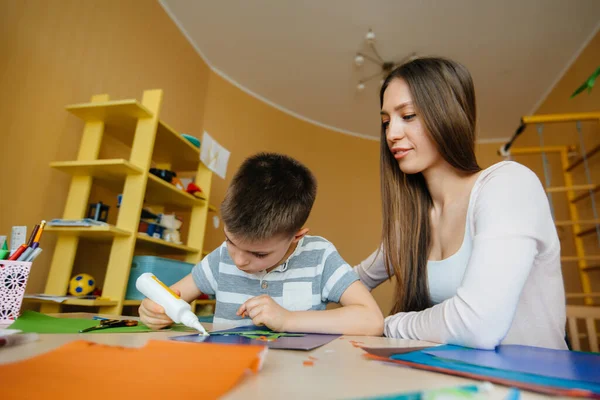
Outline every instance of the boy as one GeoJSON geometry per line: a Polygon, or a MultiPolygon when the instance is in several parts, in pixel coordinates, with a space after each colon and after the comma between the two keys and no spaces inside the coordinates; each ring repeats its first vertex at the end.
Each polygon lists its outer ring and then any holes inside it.
{"type": "MultiPolygon", "coordinates": [[[[341,257],[331,243],[320,237],[307,235],[309,229],[303,227],[309,215],[316,196],[316,179],[306,167],[290,157],[272,153],[261,153],[247,159],[239,169],[227,191],[221,209],[226,241],[193,268],[192,273],[171,287],[187,302],[199,297],[200,293],[215,294],[217,299],[214,324],[226,323],[230,325],[265,325],[275,331],[329,333],[356,335],[382,335],[383,317],[377,304],[351,268],[341,257]],[[327,302],[339,302],[343,307],[325,310],[327,302]]],[[[158,329],[172,324],[160,306],[146,298],[139,308],[141,320],[153,329],[158,329]]]]}

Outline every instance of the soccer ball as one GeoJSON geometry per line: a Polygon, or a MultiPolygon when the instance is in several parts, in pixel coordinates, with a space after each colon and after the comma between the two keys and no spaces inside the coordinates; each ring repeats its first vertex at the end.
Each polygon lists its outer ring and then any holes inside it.
{"type": "Polygon", "coordinates": [[[69,294],[77,296],[82,296],[87,295],[93,292],[95,288],[95,279],[91,276],[87,274],[83,273],[74,276],[70,281],[69,288],[69,294]]]}

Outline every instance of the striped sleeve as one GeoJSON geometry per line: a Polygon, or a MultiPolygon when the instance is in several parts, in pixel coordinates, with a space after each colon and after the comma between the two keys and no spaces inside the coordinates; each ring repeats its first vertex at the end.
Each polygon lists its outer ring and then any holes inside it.
{"type": "Polygon", "coordinates": [[[337,251],[331,243],[330,246],[324,253],[323,258],[323,274],[321,282],[321,294],[324,302],[339,302],[341,297],[345,291],[351,284],[359,279],[359,277],[337,251]]]}
{"type": "Polygon", "coordinates": [[[192,270],[192,276],[195,283],[199,290],[203,293],[211,295],[215,295],[218,289],[219,266],[221,257],[221,252],[223,248],[223,245],[221,245],[207,256],[199,263],[194,266],[192,270]]]}

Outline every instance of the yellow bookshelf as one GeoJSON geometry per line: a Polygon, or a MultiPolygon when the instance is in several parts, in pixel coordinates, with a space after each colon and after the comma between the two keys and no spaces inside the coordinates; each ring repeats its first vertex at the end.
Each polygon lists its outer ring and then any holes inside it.
{"type": "Polygon", "coordinates": [[[98,307],[100,312],[106,314],[120,314],[124,305],[134,305],[133,301],[124,299],[132,259],[137,251],[147,250],[160,255],[176,255],[187,262],[195,263],[201,260],[208,211],[216,211],[215,207],[208,204],[213,173],[200,160],[200,150],[191,144],[176,131],[159,118],[163,94],[162,90],[146,90],[140,102],[134,99],[122,100],[110,100],[108,95],[93,96],[90,102],[67,106],[66,110],[85,122],[77,160],[52,162],[50,167],[71,175],[71,182],[62,219],[80,219],[85,217],[89,201],[90,192],[93,182],[117,190],[123,194],[116,225],[84,227],[48,227],[47,231],[58,236],[45,291],[49,295],[66,295],[79,240],[96,240],[111,241],[111,246],[104,281],[102,298],[97,300],[71,299],[60,304],[42,300],[28,300],[41,302],[42,313],[60,312],[60,305],[72,305],[98,307]],[[142,234],[137,232],[141,212],[144,205],[149,205],[156,209],[168,207],[190,212],[187,243],[176,244],[142,234]],[[203,199],[193,196],[149,173],[151,166],[180,172],[196,171],[196,184],[203,189],[203,199]],[[130,159],[99,159],[100,147],[104,136],[111,136],[131,148],[130,159]]]}

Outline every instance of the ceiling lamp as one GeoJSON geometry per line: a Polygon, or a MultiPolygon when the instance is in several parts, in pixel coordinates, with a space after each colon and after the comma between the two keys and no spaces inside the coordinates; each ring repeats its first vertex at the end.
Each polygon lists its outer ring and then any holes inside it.
{"type": "Polygon", "coordinates": [[[380,70],[376,73],[366,77],[360,80],[356,87],[358,91],[363,91],[365,88],[365,83],[378,77],[380,81],[380,86],[382,85],[385,77],[396,67],[415,58],[417,53],[413,53],[398,62],[390,61],[385,61],[379,54],[375,46],[376,35],[370,28],[365,36],[365,40],[372,54],[367,54],[359,52],[354,56],[354,65],[359,68],[363,66],[365,59],[379,66],[380,70]]]}

